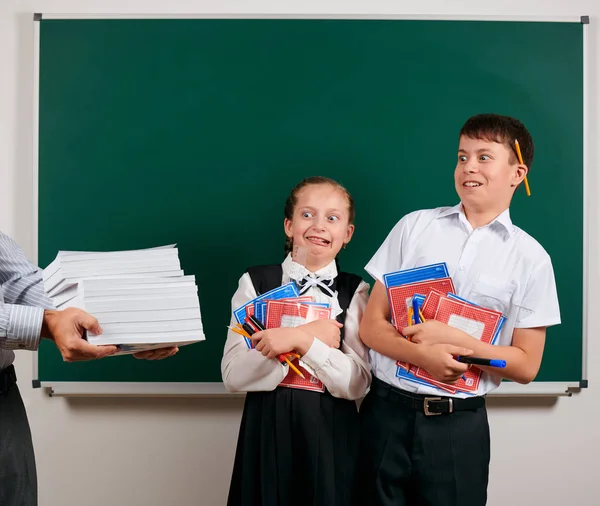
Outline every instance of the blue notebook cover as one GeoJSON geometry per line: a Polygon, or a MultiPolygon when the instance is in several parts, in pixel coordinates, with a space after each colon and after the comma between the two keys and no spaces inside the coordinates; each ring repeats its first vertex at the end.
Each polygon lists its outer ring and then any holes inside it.
{"type": "Polygon", "coordinates": [[[384,274],[383,278],[386,288],[411,283],[449,277],[448,270],[445,262],[435,264],[384,274]]]}

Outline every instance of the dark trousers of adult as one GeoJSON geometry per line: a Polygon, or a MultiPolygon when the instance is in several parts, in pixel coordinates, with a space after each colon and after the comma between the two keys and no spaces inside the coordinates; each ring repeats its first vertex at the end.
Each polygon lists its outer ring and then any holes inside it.
{"type": "Polygon", "coordinates": [[[37,480],[33,447],[30,429],[22,399],[16,384],[16,378],[13,365],[4,370],[0,371],[0,506],[37,506],[37,480]]]}
{"type": "MultiPolygon", "coordinates": [[[[361,443],[359,496],[361,504],[372,506],[482,506],[486,505],[490,451],[489,428],[484,398],[478,397],[480,408],[449,411],[447,400],[428,402],[428,408],[447,405],[443,414],[425,414],[423,401],[425,397],[398,390],[375,378],[371,390],[361,405],[361,443]]],[[[472,400],[467,406],[475,404],[472,400]]]]}

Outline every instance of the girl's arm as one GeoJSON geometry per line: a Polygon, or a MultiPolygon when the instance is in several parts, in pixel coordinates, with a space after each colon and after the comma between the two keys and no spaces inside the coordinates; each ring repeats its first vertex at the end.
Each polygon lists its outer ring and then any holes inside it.
{"type": "MultiPolygon", "coordinates": [[[[248,347],[244,338],[230,330],[228,330],[221,366],[222,376],[226,389],[233,392],[250,391],[269,391],[274,390],[287,374],[287,369],[278,361],[267,358],[257,351],[248,347]]],[[[249,274],[245,273],[240,279],[238,288],[232,299],[232,312],[257,296],[249,274]]],[[[230,327],[237,323],[232,316],[230,327]]]]}
{"type": "Polygon", "coordinates": [[[354,400],[361,398],[365,393],[370,384],[371,378],[368,350],[359,338],[358,332],[361,319],[367,304],[369,285],[362,280],[353,297],[347,311],[344,328],[344,339],[339,349],[329,347],[316,337],[307,352],[303,355],[302,360],[308,364],[334,397],[344,398],[354,400]]]}

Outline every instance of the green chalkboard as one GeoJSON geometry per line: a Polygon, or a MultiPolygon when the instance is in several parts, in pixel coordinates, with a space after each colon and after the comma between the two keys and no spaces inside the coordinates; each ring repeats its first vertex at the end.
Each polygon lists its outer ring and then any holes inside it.
{"type": "Polygon", "coordinates": [[[364,265],[400,217],[416,209],[456,204],[453,179],[459,128],[469,116],[483,111],[518,116],[532,132],[537,152],[529,178],[533,195],[530,199],[518,190],[511,209],[512,220],[539,240],[553,258],[564,325],[550,329],[539,381],[578,381],[582,379],[583,207],[583,27],[580,23],[470,21],[222,19],[117,20],[40,20],[39,75],[39,264],[45,267],[60,250],[109,250],[142,248],[177,242],[184,271],[196,275],[207,341],[183,349],[176,357],[157,363],[119,357],[87,364],[65,364],[52,346],[43,344],[37,357],[41,382],[218,382],[232,295],[242,274],[249,265],[278,262],[283,258],[283,206],[290,189],[306,175],[325,175],[341,181],[355,196],[357,212],[355,237],[339,258],[344,269],[364,274],[364,265]]]}

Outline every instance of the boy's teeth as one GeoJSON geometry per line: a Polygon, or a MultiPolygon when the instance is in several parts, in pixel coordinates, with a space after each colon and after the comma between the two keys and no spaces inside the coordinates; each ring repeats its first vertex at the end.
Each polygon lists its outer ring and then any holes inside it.
{"type": "Polygon", "coordinates": [[[480,183],[472,182],[467,182],[463,184],[466,186],[473,187],[475,187],[480,186],[480,183]]]}

